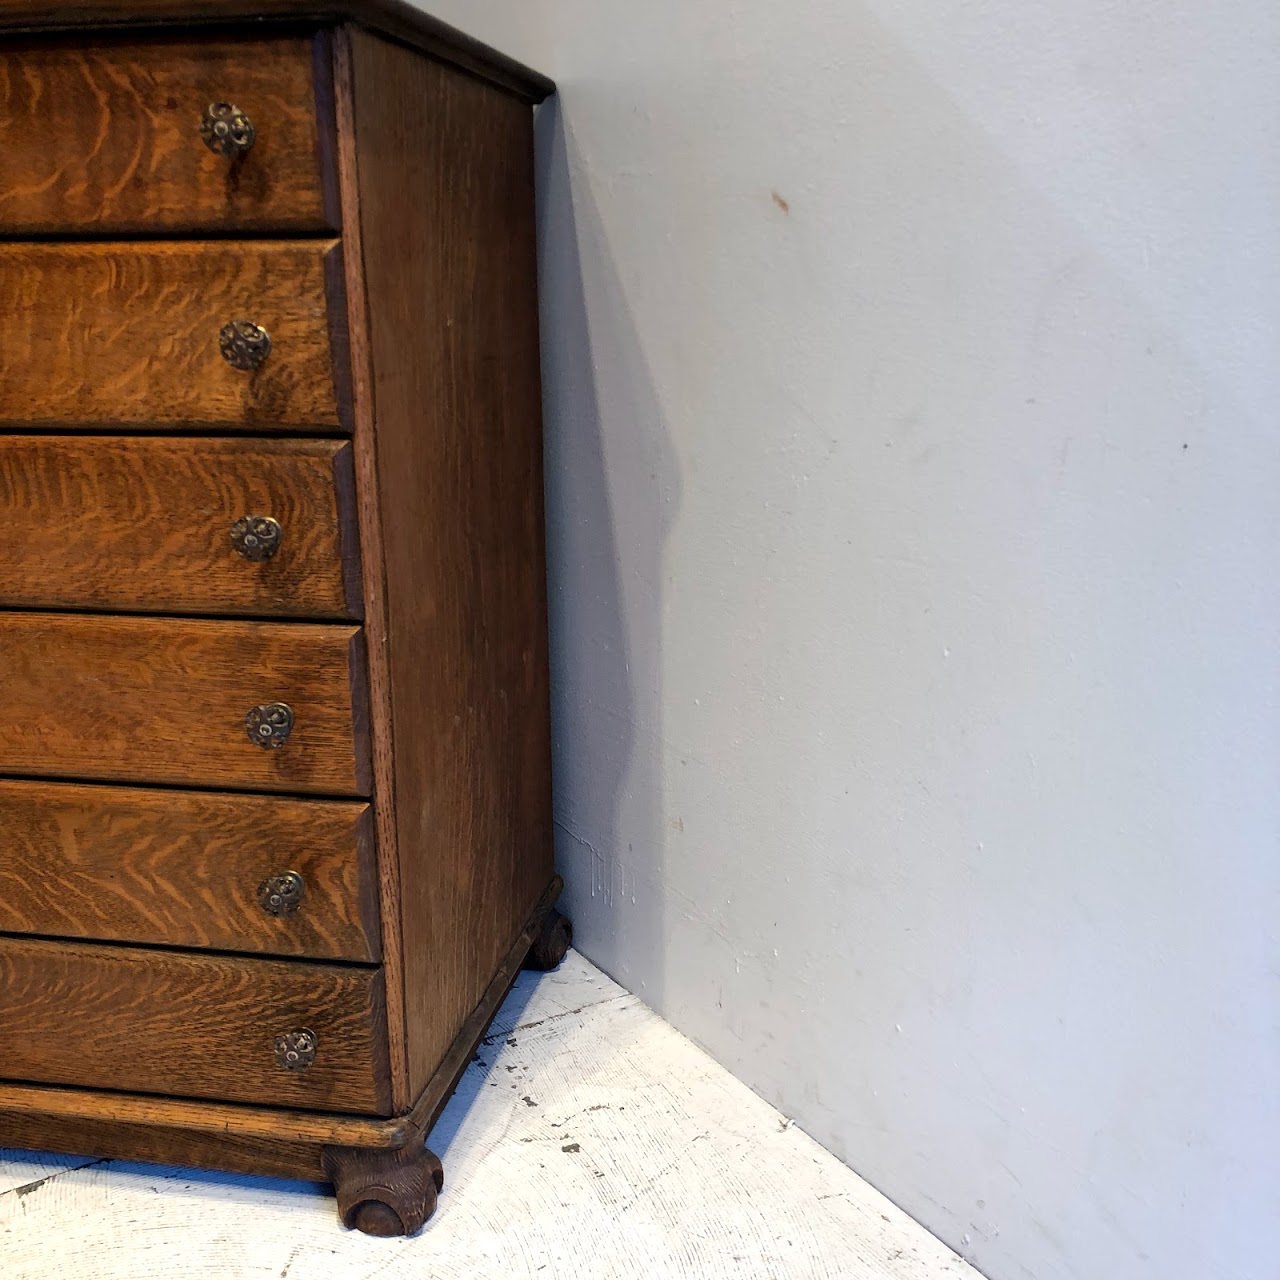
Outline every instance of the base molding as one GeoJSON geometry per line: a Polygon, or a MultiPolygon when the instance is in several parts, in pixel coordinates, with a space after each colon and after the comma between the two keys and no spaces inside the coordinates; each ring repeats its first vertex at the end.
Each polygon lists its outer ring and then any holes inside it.
{"type": "Polygon", "coordinates": [[[545,968],[548,944],[566,935],[567,923],[553,910],[564,884],[555,876],[425,1090],[407,1114],[385,1120],[100,1091],[0,1082],[0,1147],[95,1156],[336,1184],[346,1224],[378,1235],[416,1231],[430,1215],[444,1180],[438,1159],[425,1148],[425,1136],[437,1121],[523,966],[545,968]],[[394,1212],[404,1230],[395,1231],[394,1212]]]}

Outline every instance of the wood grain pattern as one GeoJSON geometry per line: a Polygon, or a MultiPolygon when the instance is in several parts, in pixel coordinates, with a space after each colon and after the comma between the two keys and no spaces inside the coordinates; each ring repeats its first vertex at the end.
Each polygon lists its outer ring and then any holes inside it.
{"type": "Polygon", "coordinates": [[[149,1162],[162,1165],[323,1182],[328,1180],[321,1164],[323,1148],[282,1131],[255,1136],[193,1128],[184,1112],[174,1112],[177,1105],[191,1109],[191,1113],[216,1115],[240,1109],[228,1106],[213,1110],[213,1104],[172,1102],[116,1094],[0,1085],[0,1137],[6,1147],[30,1151],[93,1154],[96,1158],[149,1162]],[[131,1110],[181,1117],[174,1125],[124,1121],[116,1101],[125,1096],[132,1105],[131,1110]],[[45,1102],[64,1104],[56,1109],[45,1102]]]}
{"type": "Polygon", "coordinates": [[[0,11],[0,31],[72,30],[79,28],[216,27],[252,22],[260,29],[276,24],[314,23],[323,25],[352,22],[383,33],[440,60],[456,66],[531,103],[540,102],[556,90],[551,80],[450,26],[404,0],[271,0],[271,4],[240,0],[82,0],[73,3],[51,3],[47,0],[6,0],[0,11]]]}
{"type": "Polygon", "coordinates": [[[341,254],[336,241],[180,243],[12,243],[0,247],[0,425],[178,429],[341,431],[342,427],[336,375],[345,364],[345,311],[341,298],[341,254]],[[260,368],[249,372],[233,368],[219,353],[219,334],[224,323],[247,318],[268,329],[272,351],[260,368]],[[328,292],[335,293],[331,317],[328,292]]]}
{"type": "Polygon", "coordinates": [[[404,944],[407,1052],[410,1093],[424,1090],[552,877],[546,600],[531,118],[522,104],[462,74],[359,30],[351,35],[362,253],[368,302],[375,442],[386,572],[398,857],[404,944]]]}
{"type": "MultiPolygon", "coordinates": [[[[980,1274],[639,1002],[577,959],[555,982],[524,982],[500,1021],[539,1024],[485,1048],[446,1119],[449,1147],[440,1216],[425,1239],[389,1247],[331,1229],[312,1199],[296,1189],[184,1176],[172,1170],[76,1166],[20,1157],[0,1173],[0,1233],[9,1280],[279,1280],[404,1280],[890,1280],[981,1280],[980,1274]]],[[[1222,1232],[1217,1250],[1238,1262],[1224,1265],[1126,1265],[1117,1245],[1114,1264],[1077,1273],[1085,1280],[1275,1280],[1269,1238],[1258,1249],[1256,1229],[1235,1252],[1222,1232]]],[[[1245,1232],[1259,1220],[1240,1215],[1245,1232]]]]}
{"type": "Polygon", "coordinates": [[[89,1152],[116,1158],[322,1182],[328,1181],[321,1162],[325,1146],[337,1145],[393,1149],[404,1145],[419,1131],[408,1118],[377,1119],[177,1098],[27,1085],[0,1081],[0,1146],[75,1154],[89,1152]]]}
{"type": "Polygon", "coordinates": [[[332,198],[330,128],[320,124],[319,101],[328,101],[327,89],[317,94],[316,67],[327,63],[313,58],[313,40],[302,37],[232,41],[165,39],[115,41],[98,39],[8,42],[0,46],[0,231],[10,234],[49,233],[120,234],[184,231],[289,233],[338,229],[338,211],[332,198]],[[257,135],[252,149],[239,161],[216,155],[205,146],[198,131],[205,107],[216,101],[232,101],[252,118],[257,135]]]}
{"type": "Polygon", "coordinates": [[[358,618],[362,610],[351,447],[340,441],[189,439],[130,437],[0,436],[0,606],[30,608],[72,608],[229,615],[358,618]],[[272,516],[285,530],[279,551],[268,560],[251,563],[233,549],[229,534],[234,521],[245,515],[272,516]]]}
{"type": "Polygon", "coordinates": [[[377,970],[0,938],[0,1077],[41,1082],[380,1114],[389,1108],[380,977],[377,970]],[[308,1027],[319,1040],[315,1061],[307,1070],[289,1071],[277,1065],[274,1047],[276,1035],[308,1027]]]}
{"type": "Polygon", "coordinates": [[[525,965],[550,916],[555,915],[554,906],[563,889],[563,882],[557,875],[545,890],[534,911],[500,965],[477,1005],[465,1021],[408,1114],[408,1118],[425,1133],[430,1133],[439,1119],[498,1013],[509,991],[525,965]]]}
{"type": "Polygon", "coordinates": [[[0,932],[364,962],[380,957],[371,810],[360,803],[0,780],[0,932]],[[304,877],[306,889],[298,911],[277,918],[261,909],[257,889],[268,878],[292,870],[304,877]]]}
{"type": "Polygon", "coordinates": [[[12,612],[0,618],[0,773],[367,797],[370,788],[362,644],[359,630],[350,626],[185,620],[12,612]],[[248,740],[243,716],[259,703],[288,702],[297,717],[294,731],[283,749],[267,751],[248,740]]]}
{"type": "Polygon", "coordinates": [[[348,228],[345,289],[350,340],[352,418],[367,655],[371,761],[375,781],[373,803],[377,836],[379,884],[393,1099],[398,1111],[413,1103],[407,1067],[403,957],[403,927],[396,834],[396,805],[390,686],[388,625],[379,481],[374,433],[373,372],[369,340],[369,314],[362,253],[358,169],[349,29],[341,29],[333,39],[338,172],[344,226],[348,228]]]}
{"type": "Polygon", "coordinates": [[[425,1135],[419,1132],[407,1145],[394,1151],[330,1147],[324,1155],[324,1168],[334,1187],[340,1218],[346,1228],[383,1238],[415,1235],[433,1215],[445,1181],[441,1160],[425,1147],[425,1135]]]}
{"type": "MultiPolygon", "coordinates": [[[[0,1146],[73,1153],[92,1152],[105,1156],[274,1176],[327,1180],[322,1157],[327,1147],[397,1150],[416,1140],[434,1124],[466,1065],[473,1059],[560,887],[558,880],[549,887],[473,1014],[469,1017],[412,1114],[378,1120],[228,1104],[13,1084],[0,1081],[0,1146]]],[[[582,994],[595,994],[590,983],[582,994]]]]}

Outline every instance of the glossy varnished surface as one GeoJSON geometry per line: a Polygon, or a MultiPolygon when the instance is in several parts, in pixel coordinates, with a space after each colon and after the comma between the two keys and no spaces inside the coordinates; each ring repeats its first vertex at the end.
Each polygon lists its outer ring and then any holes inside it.
{"type": "Polygon", "coordinates": [[[385,785],[394,793],[399,905],[403,918],[405,1029],[410,1102],[422,1093],[552,877],[546,609],[531,119],[521,104],[462,74],[359,31],[351,37],[361,234],[369,321],[369,369],[356,369],[357,394],[370,408],[384,547],[387,675],[393,755],[385,785]]]}
{"type": "Polygon", "coordinates": [[[159,231],[294,232],[337,228],[337,210],[333,209],[326,48],[314,59],[312,39],[294,37],[271,40],[24,40],[0,44],[0,233],[12,235],[52,232],[101,235],[159,231]],[[200,120],[209,103],[230,100],[250,116],[258,133],[252,149],[238,162],[212,153],[200,138],[200,120]]]}
{"type": "Polygon", "coordinates": [[[365,804],[211,793],[0,780],[0,932],[367,962],[379,957],[371,813],[365,804]],[[306,882],[300,907],[289,915],[273,916],[262,909],[257,893],[263,881],[291,870],[306,882]]]}
{"type": "Polygon", "coordinates": [[[349,626],[165,619],[38,613],[0,613],[0,773],[334,795],[368,795],[369,785],[363,685],[363,653],[358,629],[349,626]],[[297,716],[294,731],[283,749],[267,750],[248,740],[244,715],[258,704],[286,702],[297,716]]]}
{"type": "Polygon", "coordinates": [[[0,1078],[379,1114],[387,1109],[381,978],[376,969],[186,954],[0,937],[0,1078]],[[305,1071],[288,1071],[277,1065],[275,1036],[303,1028],[315,1032],[319,1046],[314,1063],[305,1071]]]}
{"type": "Polygon", "coordinates": [[[345,314],[340,295],[340,250],[334,241],[135,243],[0,243],[0,426],[16,426],[268,431],[342,429],[337,386],[345,365],[345,314]],[[221,355],[218,336],[224,324],[242,318],[263,326],[271,336],[271,353],[257,370],[234,369],[221,355]],[[326,290],[338,291],[331,313],[326,290]]]}
{"type": "Polygon", "coordinates": [[[358,616],[361,608],[350,445],[335,441],[252,440],[0,435],[0,607],[106,609],[116,611],[337,618],[358,616]],[[284,530],[279,550],[267,560],[253,561],[236,552],[229,534],[234,523],[245,515],[271,516],[284,530]]]}

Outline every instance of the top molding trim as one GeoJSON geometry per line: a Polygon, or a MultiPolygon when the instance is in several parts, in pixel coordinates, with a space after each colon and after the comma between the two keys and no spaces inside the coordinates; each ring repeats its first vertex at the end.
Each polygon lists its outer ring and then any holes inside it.
{"type": "Polygon", "coordinates": [[[259,0],[257,5],[231,0],[87,0],[67,4],[41,3],[30,0],[0,0],[0,37],[8,35],[91,30],[204,29],[231,26],[254,28],[285,24],[327,26],[350,23],[415,48],[432,57],[459,67],[532,104],[539,103],[556,91],[553,81],[402,0],[259,0]]]}

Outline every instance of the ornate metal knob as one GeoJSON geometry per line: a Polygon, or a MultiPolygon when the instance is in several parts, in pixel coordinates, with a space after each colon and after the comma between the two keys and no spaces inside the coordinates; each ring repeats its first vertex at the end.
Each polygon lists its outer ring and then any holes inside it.
{"type": "Polygon", "coordinates": [[[262,516],[243,516],[233,524],[230,534],[231,543],[235,551],[246,560],[256,562],[268,560],[279,550],[283,535],[282,527],[274,518],[262,516]]]}
{"type": "Polygon", "coordinates": [[[207,147],[216,154],[236,158],[244,155],[253,147],[256,137],[256,129],[249,117],[236,106],[227,102],[217,102],[209,105],[203,114],[200,129],[202,139],[207,147]]]}
{"type": "Polygon", "coordinates": [[[276,1036],[274,1044],[275,1057],[278,1065],[286,1070],[297,1072],[306,1070],[315,1060],[318,1048],[318,1036],[307,1028],[276,1036]]]}
{"type": "Polygon", "coordinates": [[[264,363],[271,351],[271,338],[265,328],[251,321],[241,319],[232,321],[223,326],[219,334],[219,346],[222,357],[234,368],[247,371],[256,369],[264,363]]]}
{"type": "Polygon", "coordinates": [[[286,744],[294,726],[294,713],[287,704],[278,702],[256,706],[245,717],[245,728],[250,740],[265,749],[280,749],[286,744]]]}
{"type": "Polygon", "coordinates": [[[299,873],[289,871],[263,881],[258,890],[258,901],[264,912],[275,917],[281,917],[293,914],[300,908],[305,892],[305,880],[299,873]]]}

